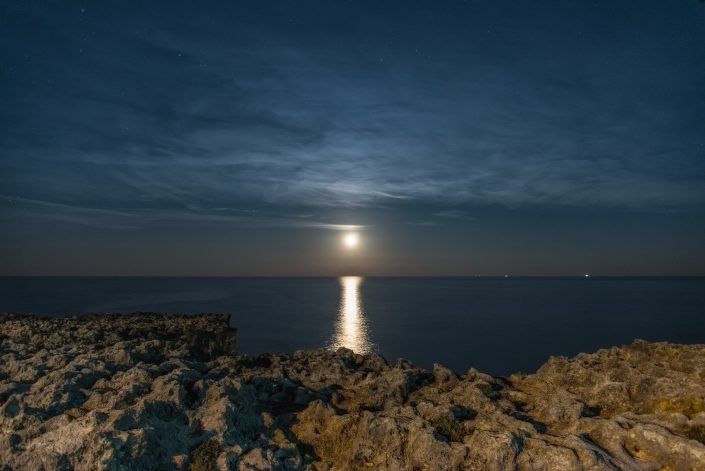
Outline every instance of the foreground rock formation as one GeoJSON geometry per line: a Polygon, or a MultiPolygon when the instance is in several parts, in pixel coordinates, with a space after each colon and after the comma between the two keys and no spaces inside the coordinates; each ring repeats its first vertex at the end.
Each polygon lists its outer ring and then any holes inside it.
{"type": "Polygon", "coordinates": [[[450,470],[705,470],[705,345],[678,345],[637,341],[631,345],[568,358],[553,357],[535,374],[497,378],[472,369],[460,376],[440,365],[427,372],[401,359],[388,364],[380,355],[358,355],[348,350],[317,350],[255,356],[236,355],[234,331],[229,328],[227,315],[185,316],[137,314],[55,319],[0,315],[0,470],[144,470],[167,469],[199,470],[338,469],[450,470]]]}

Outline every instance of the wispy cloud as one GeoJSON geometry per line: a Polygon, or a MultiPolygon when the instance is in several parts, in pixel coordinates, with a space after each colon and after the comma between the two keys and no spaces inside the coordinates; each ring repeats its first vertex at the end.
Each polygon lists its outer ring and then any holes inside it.
{"type": "MultiPolygon", "coordinates": [[[[556,59],[506,61],[482,49],[471,31],[458,33],[454,47],[420,53],[394,45],[384,61],[385,49],[374,48],[384,29],[372,32],[361,46],[359,37],[343,32],[324,44],[300,33],[247,27],[212,29],[209,23],[196,18],[189,33],[170,27],[144,29],[140,19],[125,20],[133,27],[111,26],[106,18],[95,20],[113,36],[96,37],[96,47],[107,47],[113,39],[123,46],[108,54],[82,55],[83,40],[66,29],[55,31],[47,13],[46,26],[76,48],[74,54],[45,58],[62,90],[57,94],[51,84],[25,88],[42,70],[7,78],[14,98],[0,110],[4,118],[0,184],[11,194],[58,204],[111,209],[125,214],[209,220],[334,227],[338,225],[286,217],[294,211],[308,212],[317,208],[361,208],[430,202],[440,206],[493,205],[605,206],[635,208],[701,206],[705,201],[705,172],[701,132],[689,123],[705,112],[704,73],[697,63],[684,61],[677,73],[651,72],[647,81],[642,79],[649,61],[637,55],[629,55],[599,39],[592,43],[590,61],[570,50],[560,50],[556,59]],[[597,65],[622,61],[631,65],[617,71],[597,65]],[[671,95],[654,93],[666,84],[671,95]],[[358,52],[340,55],[340,48],[358,52]],[[270,217],[261,211],[282,211],[270,217]],[[138,67],[124,68],[139,59],[138,67]],[[475,53],[482,61],[469,60],[475,53]]],[[[468,217],[455,210],[436,213],[436,217],[463,219],[468,217]]]]}
{"type": "Polygon", "coordinates": [[[444,218],[458,219],[469,220],[475,219],[467,212],[462,210],[443,210],[432,214],[437,217],[444,218]]]}
{"type": "Polygon", "coordinates": [[[407,222],[408,225],[426,227],[433,227],[442,226],[439,223],[431,221],[410,221],[412,222],[407,222]]]}
{"type": "Polygon", "coordinates": [[[240,227],[262,227],[307,228],[337,231],[351,231],[364,229],[365,225],[341,224],[292,216],[286,217],[270,214],[263,214],[257,211],[245,211],[216,208],[212,210],[194,207],[177,210],[173,209],[157,210],[142,209],[128,212],[50,202],[6,195],[0,195],[0,209],[5,217],[11,217],[17,220],[25,218],[39,218],[58,222],[111,229],[135,229],[161,223],[191,223],[227,225],[234,224],[240,227]]]}

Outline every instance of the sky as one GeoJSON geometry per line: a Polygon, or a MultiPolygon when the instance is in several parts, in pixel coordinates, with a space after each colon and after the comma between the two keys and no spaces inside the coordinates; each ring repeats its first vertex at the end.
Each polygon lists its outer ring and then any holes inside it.
{"type": "Polygon", "coordinates": [[[303,1],[154,2],[0,1],[0,275],[326,276],[335,275],[705,275],[705,4],[697,0],[569,1],[303,1]],[[352,250],[340,242],[347,232],[359,233],[360,244],[352,250]]]}

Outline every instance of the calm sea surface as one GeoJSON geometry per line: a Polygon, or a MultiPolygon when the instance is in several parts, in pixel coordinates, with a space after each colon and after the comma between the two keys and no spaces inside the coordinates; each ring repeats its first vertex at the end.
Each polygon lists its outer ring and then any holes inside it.
{"type": "Polygon", "coordinates": [[[472,366],[489,373],[504,375],[516,371],[533,371],[551,355],[567,355],[630,342],[635,338],[690,343],[705,343],[705,278],[363,278],[355,277],[331,278],[0,278],[0,312],[30,312],[51,315],[93,312],[162,311],[191,313],[202,312],[231,312],[233,325],[238,328],[238,348],[245,353],[275,352],[309,348],[345,346],[359,352],[375,350],[389,359],[404,357],[426,368],[437,362],[462,372],[472,366]]]}

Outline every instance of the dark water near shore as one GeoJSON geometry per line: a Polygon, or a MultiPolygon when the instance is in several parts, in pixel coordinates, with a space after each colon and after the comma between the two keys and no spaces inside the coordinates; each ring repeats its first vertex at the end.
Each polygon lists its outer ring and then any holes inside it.
{"type": "Polygon", "coordinates": [[[92,312],[164,311],[173,312],[229,312],[238,331],[239,349],[246,354],[343,345],[359,351],[374,349],[389,359],[404,357],[425,368],[437,361],[461,372],[472,366],[489,373],[506,374],[516,371],[533,371],[551,355],[568,355],[631,342],[634,338],[689,343],[705,343],[705,278],[347,278],[0,278],[0,312],[31,312],[49,315],[92,312]]]}

